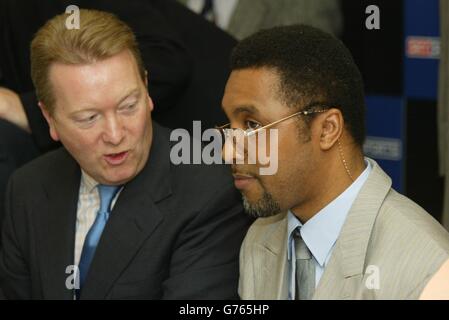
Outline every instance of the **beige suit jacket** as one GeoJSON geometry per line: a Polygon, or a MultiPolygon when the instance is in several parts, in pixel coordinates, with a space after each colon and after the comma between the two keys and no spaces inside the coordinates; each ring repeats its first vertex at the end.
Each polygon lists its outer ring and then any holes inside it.
{"type": "MultiPolygon", "coordinates": [[[[369,160],[373,168],[349,212],[335,246],[331,257],[317,286],[313,299],[418,299],[426,284],[449,257],[449,235],[445,229],[425,211],[409,199],[399,194],[391,188],[391,180],[373,160],[369,160]]],[[[272,217],[258,219],[250,228],[242,245],[240,255],[240,269],[239,294],[242,299],[287,299],[287,225],[286,212],[272,217]]]]}

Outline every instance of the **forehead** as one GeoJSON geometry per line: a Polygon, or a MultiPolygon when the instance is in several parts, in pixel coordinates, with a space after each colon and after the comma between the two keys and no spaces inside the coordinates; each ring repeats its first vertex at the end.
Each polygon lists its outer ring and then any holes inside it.
{"type": "Polygon", "coordinates": [[[78,105],[85,104],[96,104],[100,102],[108,103],[120,98],[121,94],[129,90],[130,87],[135,87],[139,84],[140,78],[136,62],[132,55],[129,51],[125,51],[112,57],[89,64],[75,65],[71,65],[59,63],[55,63],[51,66],[49,76],[54,92],[57,106],[59,101],[65,108],[75,103],[78,105]]]}
{"type": "Polygon", "coordinates": [[[227,82],[222,103],[223,108],[228,115],[235,109],[249,106],[254,107],[258,111],[263,113],[282,112],[284,107],[279,98],[279,91],[280,79],[278,74],[274,69],[262,68],[255,68],[253,69],[248,69],[236,70],[232,72],[227,82]]]}
{"type": "Polygon", "coordinates": [[[225,91],[225,95],[232,97],[237,96],[245,97],[268,96],[274,94],[279,84],[279,77],[274,69],[262,68],[255,69],[248,69],[236,70],[232,72],[228,80],[225,91]]]}

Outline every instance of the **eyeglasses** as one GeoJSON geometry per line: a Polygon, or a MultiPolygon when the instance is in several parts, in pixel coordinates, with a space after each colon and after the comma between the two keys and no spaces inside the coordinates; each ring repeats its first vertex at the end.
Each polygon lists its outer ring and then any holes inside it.
{"type": "MultiPolygon", "coordinates": [[[[231,128],[229,123],[222,126],[217,126],[216,129],[219,130],[225,139],[232,136],[236,130],[244,133],[244,136],[249,137],[264,129],[266,129],[296,116],[304,115],[305,116],[318,113],[323,113],[329,110],[328,107],[327,109],[315,110],[306,110],[300,111],[281,119],[268,124],[259,128],[255,129],[245,129],[247,130],[236,128],[231,128]]],[[[309,108],[314,105],[310,105],[306,107],[309,108]]]]}

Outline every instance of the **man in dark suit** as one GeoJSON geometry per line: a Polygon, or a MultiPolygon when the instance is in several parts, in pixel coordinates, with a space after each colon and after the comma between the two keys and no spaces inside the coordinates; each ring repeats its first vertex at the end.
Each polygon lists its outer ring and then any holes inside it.
{"type": "Polygon", "coordinates": [[[56,16],[37,33],[31,47],[31,67],[33,80],[39,99],[39,105],[49,125],[52,138],[62,142],[63,148],[36,159],[14,173],[8,186],[0,259],[0,285],[7,298],[70,299],[76,296],[82,299],[123,299],[127,298],[168,299],[228,299],[237,297],[238,263],[239,248],[250,221],[242,213],[242,207],[225,166],[187,165],[173,165],[170,161],[170,135],[168,130],[152,122],[151,115],[154,105],[147,91],[145,70],[132,31],[122,22],[106,12],[80,10],[80,30],[68,30],[64,25],[67,15],[56,16]]]}
{"type": "Polygon", "coordinates": [[[4,192],[9,175],[17,168],[41,154],[59,147],[61,145],[50,138],[47,124],[38,107],[30,74],[29,55],[29,45],[34,34],[48,19],[65,11],[66,7],[73,4],[83,8],[97,9],[114,13],[131,26],[135,32],[139,43],[145,65],[150,70],[148,88],[155,104],[154,119],[166,127],[192,129],[192,120],[201,120],[204,129],[225,122],[225,117],[220,107],[224,85],[229,74],[228,63],[230,52],[236,41],[225,33],[174,1],[154,0],[107,1],[103,0],[38,0],[24,1],[0,0],[0,68],[2,75],[0,82],[0,221],[2,216],[4,192]]]}

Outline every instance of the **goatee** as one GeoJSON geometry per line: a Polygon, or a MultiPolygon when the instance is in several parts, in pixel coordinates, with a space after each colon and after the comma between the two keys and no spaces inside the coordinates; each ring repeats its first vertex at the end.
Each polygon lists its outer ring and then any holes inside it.
{"type": "Polygon", "coordinates": [[[250,215],[257,218],[263,218],[273,216],[279,213],[281,210],[279,203],[268,193],[264,191],[263,195],[258,201],[254,203],[250,203],[244,195],[242,195],[243,201],[243,205],[246,212],[250,215]]]}

